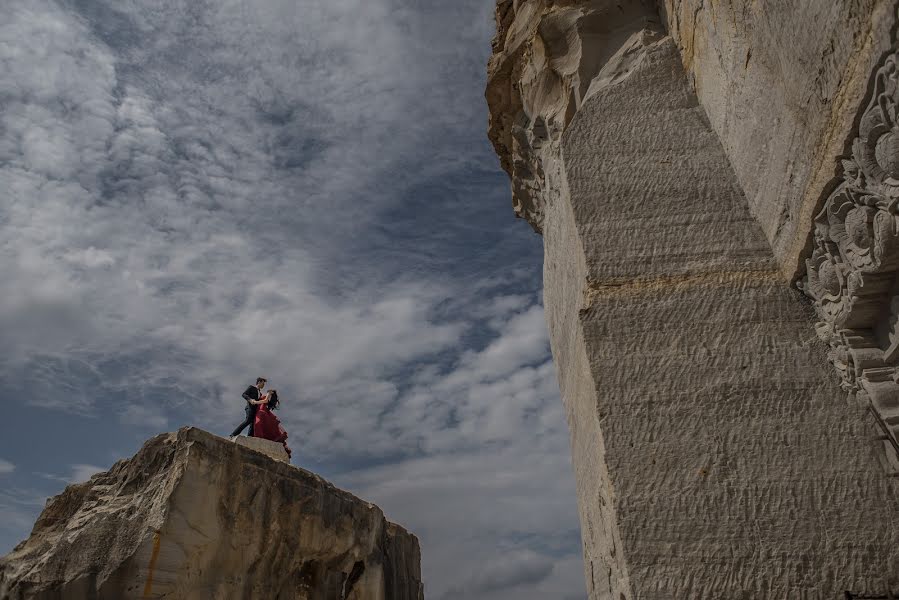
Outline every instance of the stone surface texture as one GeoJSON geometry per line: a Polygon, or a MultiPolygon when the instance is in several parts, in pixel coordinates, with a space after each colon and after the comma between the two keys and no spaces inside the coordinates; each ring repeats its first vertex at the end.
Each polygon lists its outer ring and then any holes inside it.
{"type": "MultiPolygon", "coordinates": [[[[606,0],[585,1],[501,0],[497,4],[497,35],[488,71],[489,136],[512,179],[513,207],[544,236],[544,300],[553,353],[570,429],[589,599],[618,600],[689,598],[799,598],[887,597],[899,593],[899,483],[889,462],[888,441],[863,392],[850,390],[828,361],[828,348],[815,333],[821,310],[789,283],[806,275],[794,266],[811,257],[815,217],[841,181],[840,153],[852,143],[871,74],[872,57],[895,22],[894,13],[875,3],[733,1],[660,4],[606,0]],[[731,54],[740,35],[754,44],[748,68],[775,69],[776,76],[738,74],[731,54]],[[687,21],[700,24],[684,43],[687,21]]],[[[874,208],[850,218],[851,223],[874,223],[874,208]]],[[[883,145],[880,154],[892,166],[892,146],[883,145]]],[[[858,227],[863,232],[894,230],[858,227]]]]}
{"type": "Polygon", "coordinates": [[[180,600],[200,600],[248,598],[322,600],[422,600],[418,539],[397,525],[388,522],[378,508],[332,486],[318,476],[201,430],[187,428],[149,440],[133,458],[121,462],[85,483],[73,485],[49,501],[29,538],[0,560],[0,598],[18,600],[176,598],[180,600]]]}
{"type": "Polygon", "coordinates": [[[754,216],[758,220],[786,277],[800,276],[814,217],[821,204],[823,191],[841,168],[837,158],[847,152],[856,115],[868,89],[870,75],[894,42],[896,0],[662,0],[659,6],[699,99],[724,148],[754,216]]]}
{"type": "Polygon", "coordinates": [[[283,444],[279,442],[274,442],[261,438],[245,436],[238,436],[233,440],[237,444],[251,449],[266,455],[275,460],[290,463],[290,458],[285,449],[283,444]]]}

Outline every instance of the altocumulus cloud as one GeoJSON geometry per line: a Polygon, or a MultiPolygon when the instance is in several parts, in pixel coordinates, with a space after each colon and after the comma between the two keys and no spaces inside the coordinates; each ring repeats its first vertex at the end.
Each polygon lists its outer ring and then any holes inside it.
{"type": "MultiPolygon", "coordinates": [[[[0,355],[0,382],[28,392],[28,406],[114,422],[137,437],[188,422],[224,433],[241,415],[238,393],[256,374],[266,374],[285,399],[284,418],[300,458],[384,509],[421,536],[428,595],[489,599],[565,597],[584,593],[565,426],[539,303],[539,241],[510,218],[507,185],[484,138],[483,73],[493,27],[491,2],[409,3],[392,0],[170,2],[164,7],[144,0],[9,0],[0,27],[0,233],[2,239],[0,325],[7,351],[0,355]]],[[[21,481],[0,496],[9,531],[23,534],[39,503],[39,481],[82,480],[97,470],[98,457],[66,456],[70,473],[21,481]]]]}
{"type": "Polygon", "coordinates": [[[470,579],[457,588],[452,588],[442,597],[448,600],[452,598],[458,598],[477,597],[483,594],[514,587],[532,586],[544,580],[552,573],[554,566],[553,562],[541,556],[527,552],[506,554],[479,566],[470,579]]]}

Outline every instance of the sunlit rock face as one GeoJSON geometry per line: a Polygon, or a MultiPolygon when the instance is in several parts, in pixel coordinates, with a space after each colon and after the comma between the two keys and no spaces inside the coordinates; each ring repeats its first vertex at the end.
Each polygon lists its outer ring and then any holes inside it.
{"type": "Polygon", "coordinates": [[[894,43],[896,3],[891,0],[740,0],[722,3],[703,0],[661,0],[659,10],[679,50],[691,84],[726,153],[752,213],[759,223],[786,278],[802,274],[815,214],[820,210],[823,194],[840,167],[839,157],[848,153],[859,110],[869,92],[872,75],[894,43]]]}
{"type": "Polygon", "coordinates": [[[51,499],[36,523],[30,538],[0,560],[0,599],[106,599],[171,598],[194,600],[256,598],[319,600],[422,600],[418,539],[386,519],[380,509],[332,486],[318,476],[246,447],[191,427],[150,439],[135,456],[51,499]]]}
{"type": "Polygon", "coordinates": [[[505,169],[512,178],[514,208],[517,215],[525,219],[540,233],[543,226],[545,195],[553,192],[546,187],[546,179],[557,166],[559,136],[590,94],[600,87],[623,77],[641,55],[639,49],[662,34],[661,22],[652,0],[625,2],[596,1],[590,2],[540,0],[518,1],[502,0],[496,4],[497,34],[493,43],[494,53],[489,62],[487,97],[490,108],[489,136],[505,169]]]}
{"type": "Polygon", "coordinates": [[[513,207],[544,237],[544,305],[570,433],[590,599],[887,597],[899,591],[899,472],[894,435],[899,427],[899,379],[889,360],[899,361],[893,330],[898,260],[878,258],[895,247],[890,172],[897,163],[891,137],[899,77],[889,58],[896,15],[875,2],[689,2],[502,0],[497,4],[497,34],[488,70],[489,136],[512,180],[513,207]],[[840,154],[854,147],[861,158],[846,162],[840,154]],[[876,105],[888,114],[862,117],[876,105]],[[855,310],[853,321],[832,318],[855,310]]]}

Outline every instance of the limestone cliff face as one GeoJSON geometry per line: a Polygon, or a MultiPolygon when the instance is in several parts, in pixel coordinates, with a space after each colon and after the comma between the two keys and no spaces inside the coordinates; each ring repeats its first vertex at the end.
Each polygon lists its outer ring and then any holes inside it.
{"type": "MultiPolygon", "coordinates": [[[[873,222],[877,207],[834,210],[813,267],[818,274],[815,308],[789,284],[801,259],[809,258],[817,206],[831,193],[842,162],[826,151],[863,145],[862,163],[887,186],[893,147],[877,140],[891,127],[898,75],[848,75],[882,60],[895,19],[874,2],[688,2],[501,0],[497,5],[497,34],[487,76],[491,140],[511,177],[514,209],[544,235],[544,307],[569,424],[590,599],[887,597],[899,593],[899,485],[865,387],[896,385],[878,352],[877,327],[881,306],[890,306],[891,278],[877,277],[877,302],[862,301],[875,292],[869,269],[856,279],[843,281],[837,241],[849,237],[858,255],[891,229],[873,222]],[[843,288],[844,315],[856,308],[855,321],[840,320],[824,333],[865,346],[865,363],[854,359],[835,341],[830,360],[848,364],[840,381],[814,328],[831,311],[843,288]],[[887,116],[857,131],[859,103],[878,77],[887,116]],[[751,41],[750,76],[734,58],[740,35],[751,41]],[[847,333],[847,323],[864,323],[871,331],[847,333]],[[800,67],[814,74],[795,80],[800,67]]],[[[891,389],[879,395],[882,407],[899,398],[891,389]]],[[[881,270],[893,277],[899,261],[888,260],[881,270]]],[[[881,409],[880,426],[894,418],[881,409]]]]}
{"type": "Polygon", "coordinates": [[[820,210],[828,183],[840,172],[839,156],[847,154],[857,112],[869,90],[869,77],[892,46],[896,6],[895,0],[770,0],[711,2],[707,0],[662,0],[659,9],[679,50],[689,79],[727,155],[754,217],[758,220],[786,277],[801,276],[815,214],[820,210]]]}
{"type": "Polygon", "coordinates": [[[547,172],[556,168],[560,135],[587,97],[597,89],[624,76],[641,56],[640,48],[661,34],[662,28],[653,0],[638,0],[631,2],[534,0],[523,2],[499,0],[496,13],[497,33],[493,43],[494,53],[489,63],[487,96],[490,112],[489,136],[504,168],[511,175],[514,208],[518,216],[524,218],[539,232],[543,225],[545,194],[553,193],[546,184],[547,172]]]}
{"type": "MultiPolygon", "coordinates": [[[[190,600],[253,598],[320,600],[422,600],[419,545],[414,536],[386,520],[380,509],[332,486],[314,474],[277,461],[264,454],[196,429],[189,428],[152,438],[133,458],[117,463],[112,469],[51,499],[35,525],[31,537],[0,560],[0,597],[7,599],[89,599],[174,598],[190,600]]],[[[277,455],[280,444],[272,444],[272,453],[277,455]]]]}

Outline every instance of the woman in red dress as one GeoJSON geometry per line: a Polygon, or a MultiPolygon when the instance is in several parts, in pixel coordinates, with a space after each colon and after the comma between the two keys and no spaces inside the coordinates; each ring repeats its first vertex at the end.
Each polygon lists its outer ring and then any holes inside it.
{"type": "Polygon", "coordinates": [[[276,415],[272,411],[279,406],[279,402],[278,395],[276,390],[270,390],[267,394],[259,399],[264,402],[259,405],[255,418],[253,429],[253,433],[254,437],[258,437],[282,443],[289,457],[291,456],[291,451],[286,443],[287,434],[276,415]]]}

